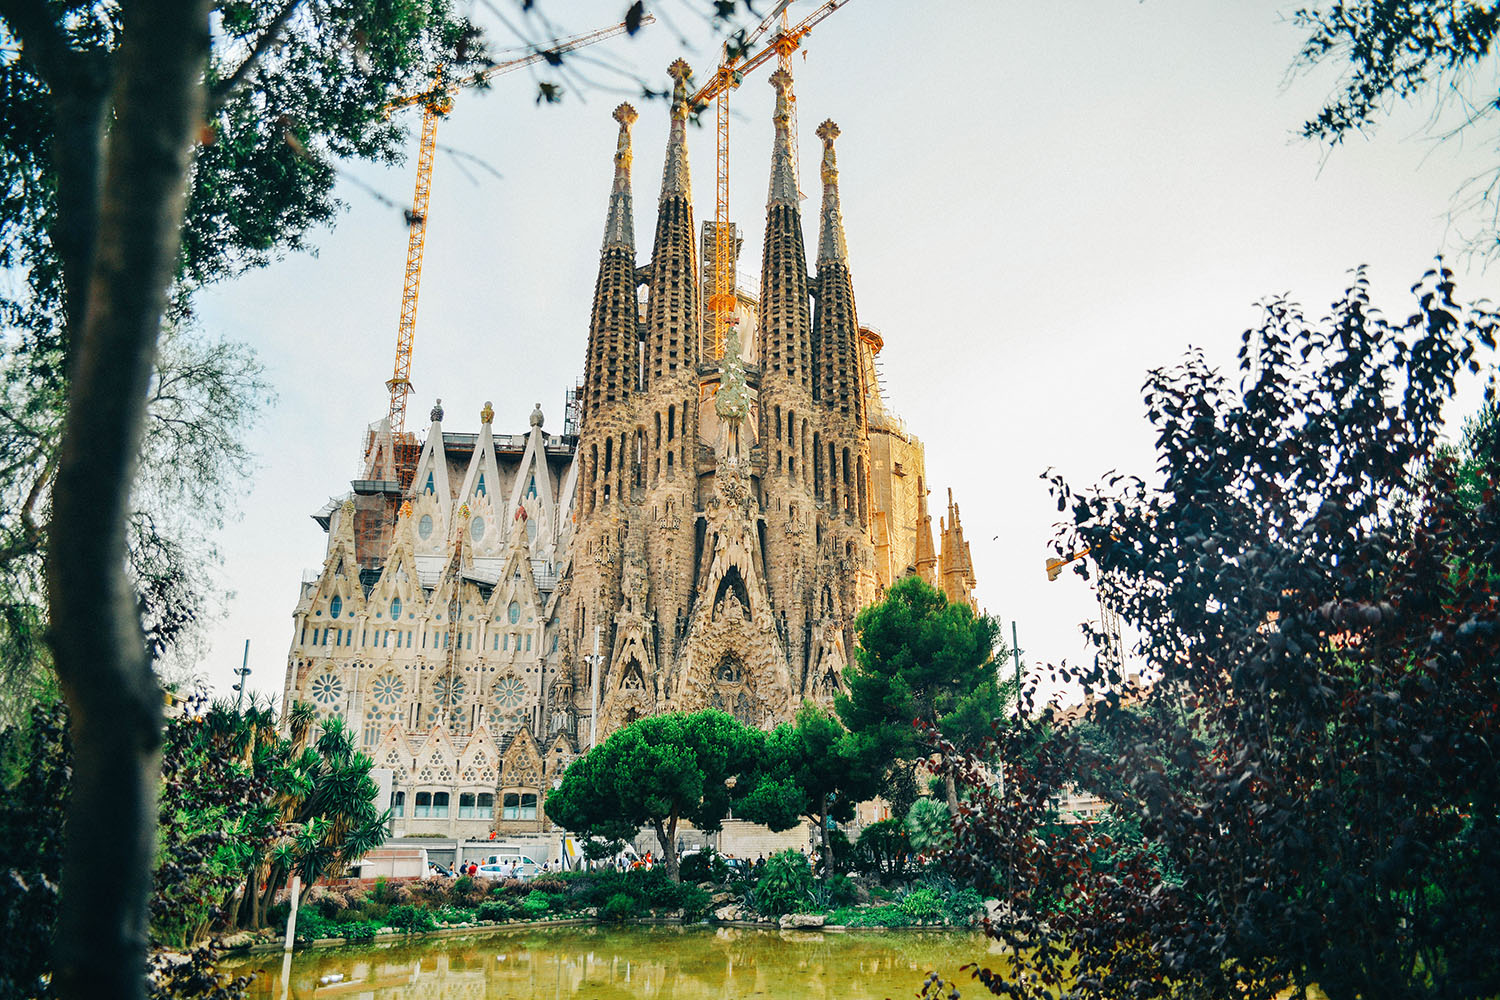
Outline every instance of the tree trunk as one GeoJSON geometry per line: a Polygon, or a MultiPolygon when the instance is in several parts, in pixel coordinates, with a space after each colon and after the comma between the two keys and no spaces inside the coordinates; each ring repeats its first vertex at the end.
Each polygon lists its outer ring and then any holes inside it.
{"type": "Polygon", "coordinates": [[[828,797],[823,796],[823,808],[817,818],[819,826],[821,848],[822,852],[823,875],[824,879],[832,872],[833,864],[830,840],[828,835],[829,815],[828,797]]]}
{"type": "MultiPolygon", "coordinates": [[[[54,945],[54,993],[65,1000],[143,997],[159,777],[162,705],[126,567],[126,521],[157,337],[177,258],[191,143],[201,115],[203,75],[210,43],[207,0],[131,0],[124,5],[96,251],[83,308],[70,301],[71,313],[83,316],[82,335],[69,337],[77,345],[55,487],[49,546],[48,589],[56,670],[71,712],[75,770],[66,823],[60,902],[54,945]]],[[[89,199],[95,192],[58,189],[58,200],[89,199]]]]}
{"type": "Polygon", "coordinates": [[[678,860],[675,845],[675,835],[678,824],[678,816],[674,813],[668,818],[665,827],[661,820],[652,820],[662,851],[662,857],[667,869],[669,878],[675,882],[680,881],[678,860]]]}
{"type": "Polygon", "coordinates": [[[958,812],[958,800],[955,779],[951,771],[945,774],[945,783],[947,802],[950,821],[957,818],[958,812]]]}

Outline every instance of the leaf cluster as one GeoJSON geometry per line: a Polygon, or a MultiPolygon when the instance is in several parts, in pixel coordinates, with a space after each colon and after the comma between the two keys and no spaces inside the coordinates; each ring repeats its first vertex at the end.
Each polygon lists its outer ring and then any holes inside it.
{"type": "Polygon", "coordinates": [[[1052,480],[1064,523],[1057,551],[1092,550],[1081,567],[1138,633],[1149,688],[1126,686],[1111,656],[1057,673],[1099,697],[1086,726],[1054,708],[1037,713],[1037,752],[1009,754],[1004,794],[970,760],[961,767],[977,783],[958,820],[951,864],[1006,904],[993,933],[1028,947],[1029,978],[980,972],[986,987],[1017,997],[1069,983],[1078,996],[1240,995],[1265,998],[1316,982],[1331,998],[1492,996],[1500,986],[1492,901],[1500,890],[1500,715],[1500,594],[1500,466],[1486,449],[1466,490],[1442,446],[1443,412],[1461,374],[1493,347],[1500,317],[1487,303],[1462,304],[1441,264],[1414,286],[1411,312],[1393,321],[1374,308],[1361,270],[1324,320],[1309,323],[1292,302],[1272,299],[1244,341],[1238,386],[1193,354],[1179,367],[1151,372],[1143,394],[1158,446],[1157,481],[1117,476],[1084,493],[1052,480]],[[1055,797],[1081,780],[1110,803],[1110,823],[1059,825],[1055,797]]]}

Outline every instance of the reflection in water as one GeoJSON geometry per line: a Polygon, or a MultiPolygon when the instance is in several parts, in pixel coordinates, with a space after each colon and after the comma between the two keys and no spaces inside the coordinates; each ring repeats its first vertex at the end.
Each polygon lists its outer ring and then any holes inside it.
{"type": "Polygon", "coordinates": [[[224,961],[220,969],[237,975],[257,971],[252,998],[347,998],[355,1000],[489,1000],[589,997],[593,1000],[727,1000],[731,998],[839,998],[845,1000],[912,995],[928,971],[967,978],[958,967],[978,959],[993,967],[1005,961],[997,948],[978,934],[906,931],[829,933],[698,927],[564,928],[507,931],[397,945],[374,945],[298,954],[286,973],[279,954],[224,961]]]}

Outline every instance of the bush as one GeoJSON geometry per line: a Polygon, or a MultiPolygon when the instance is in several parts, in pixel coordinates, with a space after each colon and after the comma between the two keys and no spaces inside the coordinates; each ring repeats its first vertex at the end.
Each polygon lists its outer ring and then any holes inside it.
{"type": "Polygon", "coordinates": [[[529,919],[539,919],[547,913],[551,907],[551,902],[548,894],[533,889],[522,902],[523,911],[529,919]]]}
{"type": "Polygon", "coordinates": [[[476,912],[477,919],[501,922],[510,920],[514,913],[514,909],[508,901],[499,899],[490,899],[480,904],[476,912]]]}
{"type": "Polygon", "coordinates": [[[635,899],[628,894],[621,892],[609,897],[599,915],[606,921],[618,923],[634,918],[638,912],[635,899]]]}
{"type": "Polygon", "coordinates": [[[352,943],[372,941],[383,925],[381,921],[367,920],[341,924],[340,929],[341,936],[352,943]]]}
{"type": "Polygon", "coordinates": [[[913,890],[897,903],[904,914],[914,920],[927,920],[941,917],[945,910],[944,900],[934,890],[927,888],[913,890]]]}
{"type": "Polygon", "coordinates": [[[411,933],[433,929],[436,925],[433,914],[427,909],[407,904],[392,906],[387,916],[387,924],[392,927],[405,933],[411,933]]]}
{"type": "Polygon", "coordinates": [[[433,910],[450,903],[453,883],[444,878],[432,878],[408,883],[405,888],[409,894],[407,901],[413,904],[423,905],[433,910]]]}
{"type": "Polygon", "coordinates": [[[681,860],[679,867],[679,875],[684,883],[697,883],[708,881],[719,883],[727,882],[729,878],[729,868],[720,855],[711,848],[691,855],[681,860]]]}
{"type": "Polygon", "coordinates": [[[798,852],[789,849],[775,854],[766,861],[765,872],[756,885],[754,894],[755,906],[762,915],[777,916],[795,911],[811,899],[812,875],[806,858],[798,852]]]}
{"type": "Polygon", "coordinates": [[[971,888],[966,888],[948,898],[948,907],[949,915],[954,923],[967,923],[984,913],[984,900],[977,891],[971,888]]]}
{"type": "Polygon", "coordinates": [[[817,909],[824,910],[846,906],[857,901],[858,894],[854,882],[847,875],[835,874],[813,884],[811,891],[812,902],[817,909]]]}
{"type": "Polygon", "coordinates": [[[314,908],[299,909],[294,934],[296,940],[305,941],[340,936],[342,932],[342,927],[325,917],[314,908]]]}
{"type": "Polygon", "coordinates": [[[384,876],[378,876],[375,881],[375,885],[369,895],[369,899],[374,902],[388,906],[401,901],[395,898],[395,890],[388,878],[384,876]]]}
{"type": "Polygon", "coordinates": [[[435,920],[441,924],[452,924],[469,923],[474,921],[476,913],[474,909],[461,907],[443,906],[434,912],[435,920]]]}
{"type": "Polygon", "coordinates": [[[853,927],[903,927],[912,925],[912,919],[903,912],[898,905],[884,905],[859,908],[838,908],[829,915],[826,922],[830,925],[853,927]]]}

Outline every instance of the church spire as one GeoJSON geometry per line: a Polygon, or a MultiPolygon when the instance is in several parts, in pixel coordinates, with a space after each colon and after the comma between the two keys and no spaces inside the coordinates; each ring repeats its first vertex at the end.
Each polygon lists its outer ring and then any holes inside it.
{"type": "Polygon", "coordinates": [[[690,110],[688,103],[687,81],[691,75],[691,68],[685,60],[677,59],[667,69],[674,82],[671,109],[671,122],[660,196],[660,200],[664,201],[673,196],[680,196],[691,202],[691,181],[686,146],[685,126],[690,110]]]}
{"type": "Polygon", "coordinates": [[[790,109],[792,77],[779,67],[771,76],[770,80],[776,92],[776,104],[773,120],[775,128],[771,176],[768,197],[768,207],[777,204],[797,205],[799,198],[795,164],[790,133],[791,113],[790,109]]]}
{"type": "Polygon", "coordinates": [[[824,146],[822,163],[823,201],[818,261],[817,292],[812,331],[815,400],[848,420],[847,429],[863,426],[865,402],[860,379],[859,330],[840,207],[834,141],[841,132],[833,120],[825,120],[816,131],[824,146]]]}
{"type": "MultiPolygon", "coordinates": [[[[794,394],[778,402],[794,410],[809,403],[813,391],[809,279],[797,189],[789,137],[789,105],[790,75],[779,68],[770,78],[777,94],[775,120],[776,129],[763,249],[759,319],[764,395],[772,395],[783,386],[794,394]]],[[[771,412],[774,404],[761,407],[762,415],[771,412]]]]}
{"type": "Polygon", "coordinates": [[[633,156],[632,151],[630,129],[639,115],[630,103],[621,103],[615,110],[613,116],[620,126],[616,153],[614,158],[615,170],[603,247],[606,251],[615,246],[628,248],[634,254],[635,246],[631,191],[630,170],[633,156]]]}
{"type": "MultiPolygon", "coordinates": [[[[674,80],[671,120],[649,274],[649,293],[646,331],[648,359],[645,375],[648,388],[679,373],[692,372],[696,364],[697,332],[701,325],[691,193],[685,127],[689,111],[687,81],[692,71],[686,62],[678,58],[667,70],[674,80]]],[[[662,416],[665,420],[667,403],[661,402],[662,416]]]]}
{"type": "Polygon", "coordinates": [[[940,570],[942,577],[942,588],[950,603],[967,603],[972,609],[977,606],[971,591],[977,582],[973,572],[969,545],[964,538],[958,505],[954,502],[951,487],[948,491],[948,518],[942,529],[942,546],[940,558],[940,570]]]}
{"type": "Polygon", "coordinates": [[[837,124],[830,119],[823,122],[816,131],[816,135],[823,141],[823,156],[821,168],[821,177],[823,185],[823,200],[818,258],[820,273],[825,264],[835,262],[847,264],[847,250],[839,200],[838,177],[834,147],[834,141],[841,133],[837,124]]]}
{"type": "Polygon", "coordinates": [[[937,586],[938,582],[935,570],[938,563],[938,558],[935,551],[930,513],[927,502],[927,487],[919,475],[917,487],[918,510],[916,532],[915,572],[928,585],[937,586]]]}
{"type": "Polygon", "coordinates": [[[620,126],[609,209],[591,315],[583,422],[586,429],[600,409],[628,399],[635,382],[639,336],[637,317],[635,247],[632,218],[630,177],[631,153],[630,127],[639,116],[632,106],[624,102],[615,109],[613,116],[620,126]]]}

